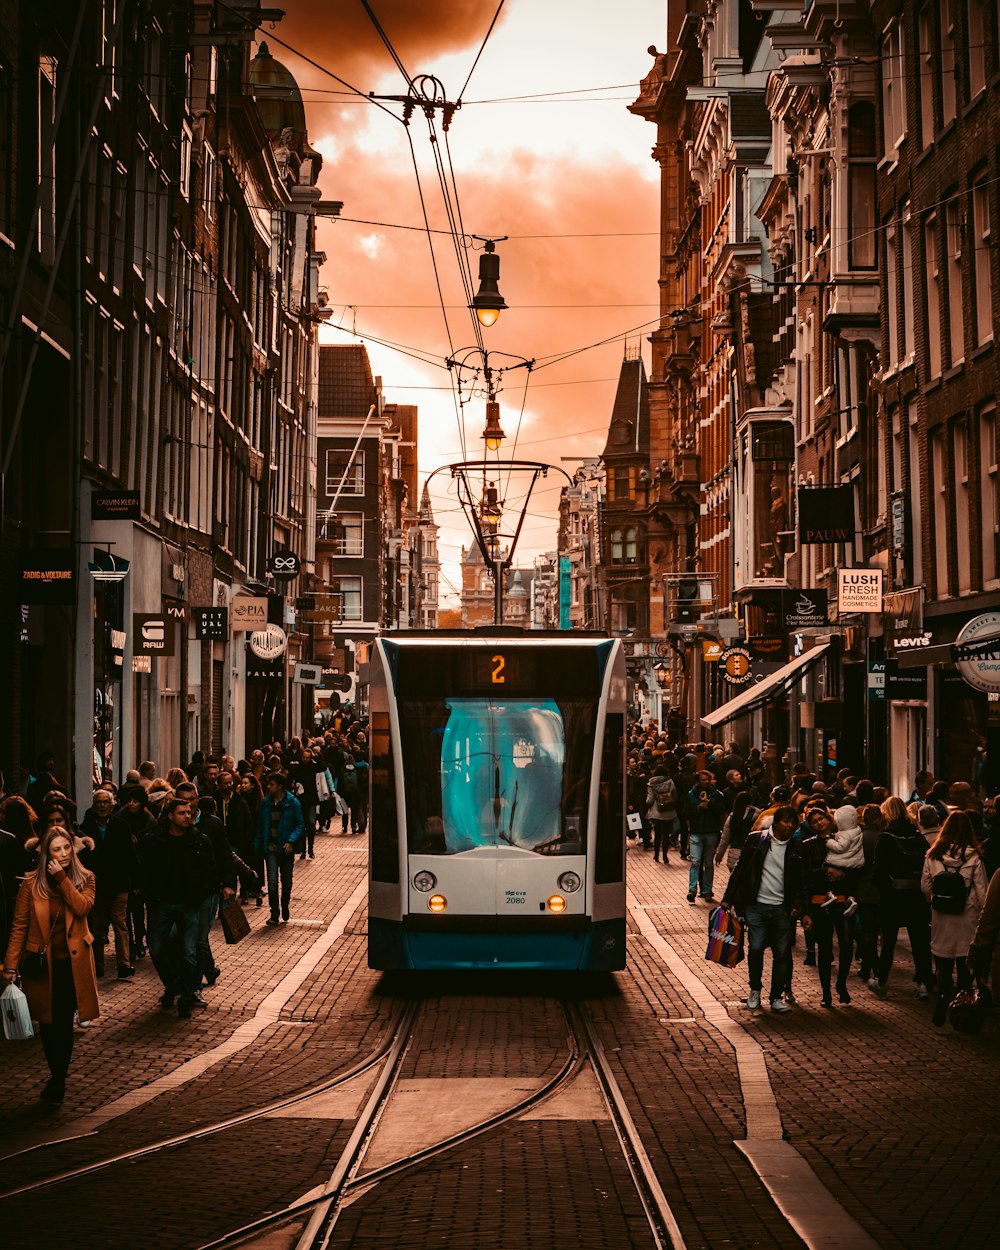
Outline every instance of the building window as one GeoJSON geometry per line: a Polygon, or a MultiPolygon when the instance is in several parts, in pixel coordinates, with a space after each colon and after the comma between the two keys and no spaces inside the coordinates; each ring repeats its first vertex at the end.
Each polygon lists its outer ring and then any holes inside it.
{"type": "Polygon", "coordinates": [[[942,127],[948,126],[956,118],[956,82],[955,78],[956,66],[956,35],[954,13],[957,0],[940,0],[939,6],[940,18],[940,54],[939,58],[942,110],[942,127]]]}
{"type": "Polygon", "coordinates": [[[941,323],[941,278],[938,257],[937,232],[937,214],[931,214],[924,220],[924,259],[927,317],[926,321],[928,373],[931,378],[939,376],[942,370],[941,323]]]}
{"type": "Polygon", "coordinates": [[[646,603],[640,592],[641,588],[633,586],[612,588],[611,613],[611,628],[614,633],[625,633],[635,631],[644,631],[646,627],[646,603]]]}
{"type": "Polygon", "coordinates": [[[359,621],[363,620],[362,603],[362,579],[359,575],[349,577],[336,577],[332,579],[332,591],[335,596],[339,596],[341,608],[341,621],[359,621]]]}
{"type": "MultiPolygon", "coordinates": [[[[903,29],[901,23],[895,22],[883,37],[882,48],[883,122],[885,155],[895,156],[905,136],[904,46],[903,29]]],[[[856,106],[849,111],[849,127],[854,128],[850,116],[855,110],[856,106]]],[[[874,107],[872,107],[872,128],[874,140],[874,107]]]]}
{"type": "Polygon", "coordinates": [[[618,500],[628,500],[633,497],[632,486],[632,468],[628,466],[618,465],[614,467],[612,483],[613,487],[613,499],[618,500]]]}
{"type": "Polygon", "coordinates": [[[631,563],[636,562],[638,549],[637,542],[637,530],[633,527],[628,527],[625,532],[625,561],[631,563]]]}
{"type": "Polygon", "coordinates": [[[206,144],[203,151],[202,188],[203,208],[206,221],[211,223],[215,218],[216,157],[210,146],[206,144]]]}
{"type": "Polygon", "coordinates": [[[330,527],[334,556],[344,556],[361,557],[364,553],[363,530],[363,514],[342,514],[336,517],[330,527]]]}
{"type": "Polygon", "coordinates": [[[967,41],[969,58],[968,65],[969,100],[974,98],[986,87],[986,31],[985,4],[984,0],[967,0],[967,41]]]}
{"type": "Polygon", "coordinates": [[[948,289],[947,293],[949,320],[950,362],[953,367],[964,359],[964,296],[962,272],[962,238],[964,229],[960,201],[956,198],[951,198],[946,206],[946,217],[948,256],[948,289]]]}
{"type": "Polygon", "coordinates": [[[182,124],[180,150],[180,167],[179,171],[180,189],[182,196],[189,201],[191,192],[191,170],[193,141],[191,127],[186,122],[182,124]]]}
{"type": "Polygon", "coordinates": [[[105,99],[110,105],[110,99],[118,95],[117,43],[115,28],[119,0],[103,0],[101,37],[102,47],[102,65],[105,75],[106,94],[105,99]]]}
{"type": "Polygon", "coordinates": [[[885,301],[888,345],[888,367],[892,370],[897,368],[901,359],[898,279],[897,232],[894,220],[890,218],[885,224],[885,283],[886,297],[885,301]]]}
{"type": "Polygon", "coordinates": [[[610,538],[611,558],[612,563],[621,563],[623,559],[623,534],[621,529],[616,529],[611,532],[610,538]]]}
{"type": "Polygon", "coordinates": [[[902,207],[901,219],[902,223],[902,284],[903,288],[902,319],[900,325],[900,349],[905,359],[913,354],[915,337],[916,314],[914,262],[915,255],[914,240],[914,225],[911,214],[909,201],[905,201],[902,207]]]}
{"type": "Polygon", "coordinates": [[[920,116],[920,141],[922,150],[930,146],[934,139],[934,102],[936,70],[936,48],[934,30],[934,15],[930,2],[919,11],[917,22],[918,54],[916,58],[917,89],[916,94],[919,100],[920,116]]]}
{"type": "MultiPolygon", "coordinates": [[[[952,428],[953,482],[955,514],[954,532],[958,535],[968,536],[970,531],[969,457],[968,433],[965,415],[955,421],[952,428]]],[[[959,594],[968,592],[972,585],[972,564],[971,553],[966,545],[961,557],[956,562],[959,594]]]]}
{"type": "Polygon", "coordinates": [[[862,101],[851,106],[848,113],[848,264],[851,269],[874,269],[876,265],[876,178],[877,148],[875,136],[875,109],[873,103],[862,101]]]}
{"type": "Polygon", "coordinates": [[[984,588],[1000,579],[1000,473],[998,467],[997,409],[991,406],[980,413],[979,422],[980,486],[982,513],[980,531],[983,535],[983,560],[982,575],[984,588]]]}
{"type": "Polygon", "coordinates": [[[333,497],[337,495],[363,495],[365,490],[364,457],[359,452],[352,460],[350,451],[338,449],[328,449],[326,453],[326,497],[333,497]]]}
{"type": "Polygon", "coordinates": [[[984,179],[974,185],[972,191],[975,299],[974,304],[975,328],[975,343],[981,345],[993,338],[991,256],[991,221],[989,196],[990,184],[984,179]]]}
{"type": "Polygon", "coordinates": [[[37,248],[44,263],[51,264],[54,258],[56,234],[56,173],[55,118],[57,59],[43,55],[39,59],[38,82],[38,188],[37,248]]]}
{"type": "Polygon", "coordinates": [[[770,461],[791,462],[795,457],[795,448],[794,427],[791,423],[782,421],[772,423],[758,422],[753,424],[751,454],[753,461],[758,462],[770,461]]]}
{"type": "Polygon", "coordinates": [[[948,550],[948,486],[945,431],[939,427],[930,436],[931,488],[934,530],[933,541],[933,564],[935,597],[942,597],[948,594],[947,554],[948,550]]]}

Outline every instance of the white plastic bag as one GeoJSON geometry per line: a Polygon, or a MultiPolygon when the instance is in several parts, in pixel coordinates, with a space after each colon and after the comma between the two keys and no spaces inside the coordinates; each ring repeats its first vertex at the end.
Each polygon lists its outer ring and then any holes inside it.
{"type": "Polygon", "coordinates": [[[33,1038],[33,1031],[30,1012],[26,997],[18,987],[11,983],[0,995],[0,1012],[2,1012],[4,1034],[8,1041],[27,1040],[33,1038]]]}
{"type": "Polygon", "coordinates": [[[349,811],[348,805],[343,797],[339,793],[335,791],[333,797],[337,813],[341,816],[346,816],[349,811]]]}

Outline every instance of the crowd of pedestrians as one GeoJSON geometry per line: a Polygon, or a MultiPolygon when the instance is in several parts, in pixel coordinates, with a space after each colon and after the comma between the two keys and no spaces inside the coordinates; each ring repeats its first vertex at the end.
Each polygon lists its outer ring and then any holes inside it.
{"type": "Polygon", "coordinates": [[[322,735],[267,743],[242,760],[196,753],[185,767],[173,766],[160,775],[153,761],[142,761],[119,788],[109,778],[96,785],[83,812],[59,780],[52,755],[41,758],[18,792],[0,796],[0,949],[4,950],[2,984],[19,979],[40,1033],[50,1078],[39,1096],[47,1103],[62,1103],[76,1028],[88,1026],[99,1014],[98,982],[109,973],[112,951],[117,981],[133,978],[137,961],[149,955],[161,982],[160,1006],[184,1020],[208,1004],[202,990],[212,987],[221,974],[212,953],[210,934],[220,909],[232,900],[269,907],[268,928],[289,922],[294,863],[315,859],[317,830],[356,836],[367,829],[367,725],[346,708],[322,735]]]}
{"type": "Polygon", "coordinates": [[[775,765],[754,748],[745,756],[736,744],[673,744],[653,727],[636,724],[628,742],[627,809],[642,819],[634,840],[665,865],[672,850],[688,865],[687,902],[715,902],[714,871],[725,860],[730,872],[721,903],[745,920],[750,1009],[762,1006],[765,953],[771,951],[770,1009],[780,1015],[794,1006],[793,956],[799,925],[803,936],[803,964],[817,970],[823,1008],[850,1003],[852,974],[878,998],[888,997],[899,933],[906,931],[913,960],[913,988],[918,999],[931,1002],[933,1023],[944,1025],[954,993],[980,985],[985,999],[994,961],[1000,974],[1000,796],[978,793],[969,782],[948,783],[922,771],[905,799],[843,768],[828,784],[797,763],[775,783],[775,765]]]}

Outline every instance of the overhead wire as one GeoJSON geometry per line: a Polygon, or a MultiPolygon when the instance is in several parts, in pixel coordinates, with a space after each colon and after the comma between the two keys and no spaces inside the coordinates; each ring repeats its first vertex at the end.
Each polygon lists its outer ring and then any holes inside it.
{"type": "Polygon", "coordinates": [[[462,99],[498,19],[503,8],[505,0],[499,0],[499,3],[489,26],[464,83],[456,98],[457,106],[461,107],[462,99]]]}

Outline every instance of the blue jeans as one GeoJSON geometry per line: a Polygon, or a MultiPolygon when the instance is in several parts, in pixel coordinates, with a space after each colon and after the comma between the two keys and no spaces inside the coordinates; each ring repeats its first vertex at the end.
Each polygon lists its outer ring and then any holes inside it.
{"type": "Polygon", "coordinates": [[[769,947],[772,952],[772,962],[770,999],[773,1001],[781,997],[791,976],[791,945],[792,922],[785,912],[783,904],[754,903],[746,909],[748,970],[750,989],[759,992],[762,988],[764,953],[769,947]]]}
{"type": "Polygon", "coordinates": [[[701,833],[691,832],[689,843],[690,864],[689,873],[689,893],[697,893],[700,884],[702,896],[712,895],[713,891],[715,864],[714,866],[714,856],[719,840],[719,833],[701,833]]]}
{"type": "Polygon", "coordinates": [[[280,912],[283,918],[288,919],[294,861],[295,857],[294,852],[287,854],[280,850],[276,852],[267,852],[265,857],[268,897],[269,906],[272,918],[277,919],[279,915],[279,877],[280,879],[280,912]]]}
{"type": "Polygon", "coordinates": [[[198,985],[197,954],[200,908],[182,903],[160,901],[151,910],[151,925],[148,933],[150,954],[167,994],[178,994],[181,1002],[190,1005],[198,985]],[[171,935],[176,927],[178,949],[172,948],[171,935]]]}

